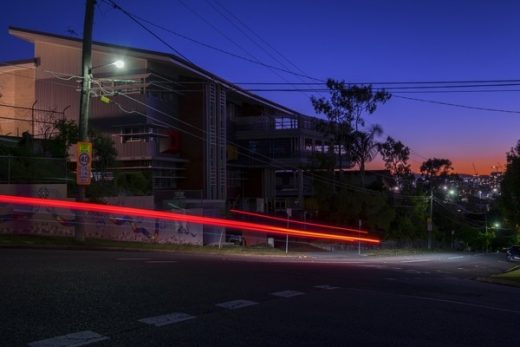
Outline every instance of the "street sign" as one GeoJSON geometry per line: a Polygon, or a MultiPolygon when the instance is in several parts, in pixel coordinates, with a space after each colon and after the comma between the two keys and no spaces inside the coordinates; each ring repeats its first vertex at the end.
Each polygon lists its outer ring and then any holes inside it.
{"type": "Polygon", "coordinates": [[[91,182],[91,174],[92,152],[92,143],[88,142],[77,142],[77,168],[76,183],[79,185],[89,185],[91,182]]]}

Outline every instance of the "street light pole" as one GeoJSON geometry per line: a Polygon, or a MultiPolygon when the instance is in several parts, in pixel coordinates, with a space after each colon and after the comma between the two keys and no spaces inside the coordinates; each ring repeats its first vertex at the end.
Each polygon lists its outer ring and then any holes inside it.
{"type": "MultiPolygon", "coordinates": [[[[91,81],[92,77],[91,73],[92,67],[92,32],[94,17],[94,9],[96,0],[86,0],[86,10],[84,20],[84,24],[82,50],[82,85],[80,99],[79,132],[79,142],[84,142],[88,141],[88,121],[90,110],[90,99],[91,81]]],[[[75,239],[79,241],[85,241],[85,226],[84,213],[79,211],[76,218],[75,239]]],[[[77,201],[86,201],[86,185],[78,185],[77,201]]],[[[77,163],[77,169],[79,169],[79,157],[77,163]]]]}

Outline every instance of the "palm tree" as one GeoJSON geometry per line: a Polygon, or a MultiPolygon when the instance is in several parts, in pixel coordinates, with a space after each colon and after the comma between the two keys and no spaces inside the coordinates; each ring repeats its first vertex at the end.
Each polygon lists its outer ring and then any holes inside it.
{"type": "Polygon", "coordinates": [[[352,161],[359,166],[362,187],[364,185],[365,167],[365,163],[372,161],[375,157],[378,151],[378,147],[379,143],[375,139],[383,134],[382,128],[378,125],[372,125],[366,132],[362,131],[354,131],[352,134],[351,155],[352,161]]]}

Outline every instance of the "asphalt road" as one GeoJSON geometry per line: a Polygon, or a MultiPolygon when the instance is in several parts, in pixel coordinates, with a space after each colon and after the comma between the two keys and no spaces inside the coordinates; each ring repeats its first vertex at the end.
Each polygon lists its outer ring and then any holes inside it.
{"type": "Polygon", "coordinates": [[[0,249],[0,346],[41,346],[80,345],[91,341],[93,346],[405,346],[517,346],[520,321],[520,288],[478,282],[474,278],[507,269],[511,264],[505,263],[503,255],[442,254],[404,257],[362,257],[346,254],[312,254],[296,257],[247,257],[186,255],[173,253],[0,249]]]}

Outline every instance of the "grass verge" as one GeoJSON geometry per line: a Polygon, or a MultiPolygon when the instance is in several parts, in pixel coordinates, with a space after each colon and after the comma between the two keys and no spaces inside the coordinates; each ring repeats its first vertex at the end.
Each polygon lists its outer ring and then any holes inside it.
{"type": "Polygon", "coordinates": [[[493,275],[489,277],[484,278],[480,278],[481,281],[492,283],[509,285],[513,286],[520,287],[520,266],[516,266],[503,273],[493,275]]]}

